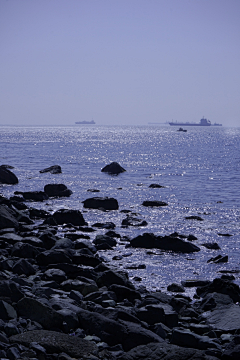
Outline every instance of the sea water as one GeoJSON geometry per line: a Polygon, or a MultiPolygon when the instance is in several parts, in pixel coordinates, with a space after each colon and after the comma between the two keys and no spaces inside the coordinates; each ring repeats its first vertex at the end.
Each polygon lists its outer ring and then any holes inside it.
{"type": "MultiPolygon", "coordinates": [[[[108,126],[83,125],[64,127],[1,127],[0,138],[0,164],[11,165],[19,180],[17,186],[0,185],[0,192],[9,198],[16,191],[31,191],[42,190],[47,183],[63,183],[74,192],[69,198],[53,199],[40,203],[31,203],[31,206],[53,212],[60,208],[79,209],[90,226],[94,223],[112,221],[116,226],[115,231],[132,239],[136,236],[145,232],[151,232],[157,235],[168,235],[174,232],[187,236],[191,234],[198,238],[193,242],[202,249],[198,253],[184,254],[157,250],[135,249],[126,247],[126,242],[120,241],[113,251],[100,251],[100,255],[110,264],[121,270],[128,271],[131,281],[137,276],[141,281],[135,281],[136,286],[142,285],[151,290],[165,290],[170,283],[177,283],[189,279],[212,279],[221,275],[223,271],[234,271],[235,281],[240,284],[239,272],[240,268],[239,227],[240,221],[240,128],[214,127],[190,127],[186,133],[177,131],[176,127],[158,126],[108,126]],[[98,210],[85,210],[81,201],[93,196],[113,197],[118,200],[120,210],[105,212],[98,210]],[[121,224],[126,215],[122,210],[130,210],[147,222],[148,226],[123,228],[121,224]],[[101,168],[113,161],[118,162],[127,171],[117,176],[112,176],[101,172],[101,168]],[[158,200],[166,202],[168,206],[152,208],[141,206],[144,200],[158,200]],[[39,171],[54,164],[62,166],[62,174],[39,173],[39,171]],[[207,262],[210,258],[219,255],[228,255],[228,262],[217,264],[207,262]],[[222,250],[210,250],[201,245],[207,242],[217,242],[222,250]],[[146,269],[128,269],[129,266],[145,264],[146,269]],[[191,215],[200,216],[204,221],[184,219],[191,215]],[[148,188],[152,183],[162,185],[162,188],[148,188]],[[99,190],[98,194],[89,192],[90,189],[99,190]],[[218,234],[228,234],[233,236],[223,236],[218,234]],[[113,259],[118,254],[117,260],[113,259]]],[[[92,241],[97,234],[104,234],[107,230],[98,230],[90,235],[92,241]]],[[[60,237],[63,229],[59,228],[60,237]]]]}

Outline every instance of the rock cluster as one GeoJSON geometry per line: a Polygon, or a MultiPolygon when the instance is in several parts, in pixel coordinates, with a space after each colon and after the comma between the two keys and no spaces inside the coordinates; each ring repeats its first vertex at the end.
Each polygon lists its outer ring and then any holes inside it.
{"type": "MultiPolygon", "coordinates": [[[[170,359],[189,360],[240,359],[240,289],[234,282],[234,277],[223,276],[212,281],[186,282],[181,285],[171,284],[167,289],[176,295],[147,291],[144,287],[137,288],[129,281],[127,273],[110,266],[98,254],[98,250],[113,248],[121,236],[113,231],[114,223],[97,223],[93,225],[107,230],[106,235],[97,235],[92,243],[85,233],[94,231],[94,226],[89,227],[80,211],[61,209],[52,214],[28,207],[20,202],[2,197],[0,201],[0,359],[18,359],[69,360],[73,359],[144,360],[170,359]],[[196,293],[194,301],[183,294],[185,286],[196,286],[196,293]],[[58,226],[66,224],[67,228],[64,238],[58,235],[58,226]],[[25,210],[17,209],[16,204],[25,210]]],[[[146,233],[129,241],[129,246],[135,246],[185,252],[199,251],[198,247],[183,239],[176,233],[163,237],[156,236],[150,233],[146,233]]]]}

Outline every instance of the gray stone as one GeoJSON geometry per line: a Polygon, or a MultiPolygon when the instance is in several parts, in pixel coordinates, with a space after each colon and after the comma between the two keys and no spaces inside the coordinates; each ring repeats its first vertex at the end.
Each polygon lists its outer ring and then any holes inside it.
{"type": "Polygon", "coordinates": [[[215,329],[221,330],[226,332],[240,330],[240,309],[239,305],[231,304],[233,305],[223,306],[218,306],[217,308],[207,312],[203,313],[203,315],[210,325],[215,329]]]}
{"type": "Polygon", "coordinates": [[[118,360],[160,360],[218,360],[218,357],[207,356],[204,351],[199,350],[192,348],[186,348],[170,344],[166,342],[162,342],[160,343],[150,343],[145,345],[141,345],[134,348],[118,357],[118,360]]]}
{"type": "Polygon", "coordinates": [[[94,342],[87,341],[78,337],[72,336],[58,332],[45,330],[40,330],[36,331],[31,331],[25,332],[21,334],[10,337],[10,343],[18,343],[23,345],[29,347],[32,342],[36,342],[44,348],[46,349],[47,353],[51,354],[56,353],[58,354],[64,352],[70,356],[77,358],[86,358],[92,354],[97,354],[98,352],[97,347],[94,342]]]}

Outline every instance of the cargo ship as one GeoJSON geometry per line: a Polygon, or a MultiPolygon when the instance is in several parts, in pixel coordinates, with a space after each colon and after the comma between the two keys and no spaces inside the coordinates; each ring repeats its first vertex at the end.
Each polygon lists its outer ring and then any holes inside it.
{"type": "Polygon", "coordinates": [[[174,126],[222,126],[222,124],[217,123],[211,124],[211,121],[206,119],[206,118],[203,117],[200,121],[199,123],[189,122],[176,122],[178,121],[174,122],[169,122],[169,125],[174,126]]]}
{"type": "Polygon", "coordinates": [[[89,121],[80,121],[74,123],[76,124],[95,124],[95,121],[93,120],[89,121]]]}

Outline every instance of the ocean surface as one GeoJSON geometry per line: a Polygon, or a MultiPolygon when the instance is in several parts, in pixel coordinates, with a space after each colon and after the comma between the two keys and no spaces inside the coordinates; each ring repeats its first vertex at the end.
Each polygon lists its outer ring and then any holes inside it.
{"type": "MultiPolygon", "coordinates": [[[[174,232],[184,235],[192,234],[198,238],[193,242],[200,247],[202,251],[191,254],[181,254],[153,249],[151,255],[147,249],[125,248],[126,242],[119,242],[114,251],[102,251],[100,255],[119,269],[127,270],[136,287],[143,286],[149,289],[166,291],[167,286],[173,282],[177,283],[189,279],[212,279],[221,275],[223,271],[235,271],[236,283],[240,283],[240,241],[240,128],[214,127],[190,127],[186,133],[178,132],[175,127],[159,126],[107,126],[78,125],[66,127],[1,127],[0,138],[0,163],[14,166],[13,171],[19,179],[19,184],[12,186],[0,185],[0,193],[10,198],[17,191],[29,191],[42,190],[47,183],[63,183],[73,191],[72,197],[32,203],[31,206],[53,212],[60,208],[79,209],[90,226],[96,222],[113,221],[116,225],[115,231],[130,238],[146,232],[151,232],[157,235],[168,235],[174,232]],[[119,203],[119,210],[106,212],[99,210],[84,210],[82,201],[93,196],[107,196],[116,198],[119,203]],[[120,210],[130,210],[149,223],[144,227],[135,227],[121,228],[121,222],[127,215],[120,210]],[[102,172],[101,168],[115,160],[127,170],[116,177],[102,172]],[[160,200],[168,203],[168,207],[148,208],[141,205],[144,200],[160,200]],[[62,174],[39,173],[40,170],[56,164],[62,167],[62,174]],[[206,260],[219,255],[228,255],[228,263],[210,264],[206,260]],[[208,242],[217,242],[222,250],[209,250],[200,244],[208,242]],[[196,215],[202,217],[204,221],[186,220],[185,216],[196,215]],[[145,269],[128,269],[129,266],[145,264],[145,269]],[[161,185],[165,188],[148,188],[152,183],[161,185]],[[98,189],[98,193],[89,192],[88,189],[98,189]],[[140,277],[142,281],[134,281],[134,277],[140,277]],[[112,260],[117,254],[119,260],[112,260]],[[233,236],[223,236],[218,234],[228,234],[233,236]]],[[[98,233],[106,233],[105,229],[90,234],[92,241],[98,233]]],[[[188,289],[187,294],[192,296],[196,289],[188,289]]]]}

